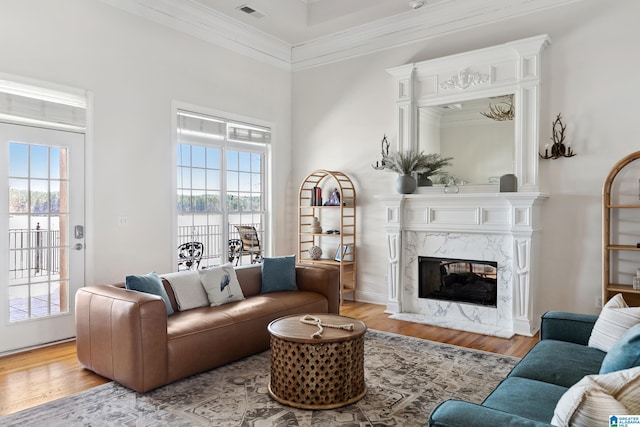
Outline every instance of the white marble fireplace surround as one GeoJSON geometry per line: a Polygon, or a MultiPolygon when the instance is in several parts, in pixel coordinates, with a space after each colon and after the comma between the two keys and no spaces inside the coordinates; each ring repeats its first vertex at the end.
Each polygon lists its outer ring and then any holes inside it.
{"type": "Polygon", "coordinates": [[[549,195],[535,192],[438,194],[433,192],[420,194],[381,196],[376,197],[385,205],[388,258],[388,296],[387,311],[394,318],[501,337],[510,337],[516,334],[531,336],[538,331],[540,314],[536,308],[538,265],[539,215],[540,205],[549,195]],[[497,307],[493,307],[441,300],[418,298],[418,256],[472,259],[498,262],[497,307]]]}

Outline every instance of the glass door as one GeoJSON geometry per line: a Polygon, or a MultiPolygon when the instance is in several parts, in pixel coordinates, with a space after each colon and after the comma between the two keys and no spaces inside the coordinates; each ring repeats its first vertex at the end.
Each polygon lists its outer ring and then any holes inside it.
{"type": "Polygon", "coordinates": [[[9,124],[0,124],[0,159],[5,167],[0,168],[0,232],[6,234],[0,249],[0,305],[1,326],[0,354],[69,338],[75,337],[74,304],[75,291],[84,284],[84,166],[84,134],[9,124]]]}

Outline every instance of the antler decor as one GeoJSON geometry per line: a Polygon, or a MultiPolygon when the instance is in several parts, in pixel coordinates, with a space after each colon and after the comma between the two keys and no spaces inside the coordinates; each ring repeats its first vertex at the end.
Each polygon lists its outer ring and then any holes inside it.
{"type": "Polygon", "coordinates": [[[499,104],[493,105],[489,104],[489,112],[481,112],[480,114],[490,119],[497,121],[509,121],[514,119],[515,109],[513,103],[513,95],[509,95],[506,101],[504,101],[499,104]]]}
{"type": "Polygon", "coordinates": [[[551,151],[549,154],[549,143],[545,144],[545,148],[544,155],[539,153],[540,157],[544,159],[556,159],[562,157],[572,157],[576,155],[573,151],[569,142],[565,143],[565,135],[566,125],[563,124],[561,120],[561,114],[559,113],[552,124],[552,138],[553,143],[551,146],[551,151]]]}
{"type": "Polygon", "coordinates": [[[387,139],[386,134],[385,134],[381,142],[381,152],[382,158],[380,161],[376,161],[376,164],[371,166],[375,169],[378,170],[382,170],[386,168],[385,160],[389,154],[389,150],[390,144],[387,139]]]}

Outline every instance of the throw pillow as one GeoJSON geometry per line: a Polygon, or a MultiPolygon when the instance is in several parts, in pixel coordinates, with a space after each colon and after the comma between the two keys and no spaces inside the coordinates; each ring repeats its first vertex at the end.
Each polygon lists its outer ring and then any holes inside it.
{"type": "Polygon", "coordinates": [[[262,278],[261,293],[266,293],[284,291],[293,291],[297,290],[295,263],[295,254],[290,256],[272,257],[265,257],[261,265],[262,273],[262,278]]]}
{"type": "Polygon", "coordinates": [[[626,331],[619,341],[614,344],[605,357],[600,370],[600,374],[604,374],[634,367],[640,366],[640,323],[626,331]]]}
{"type": "Polygon", "coordinates": [[[154,271],[146,275],[130,275],[125,277],[125,288],[131,290],[147,293],[160,296],[165,303],[167,315],[170,316],[174,314],[174,312],[170,302],[169,297],[166,292],[159,276],[154,271]]]}
{"type": "Polygon", "coordinates": [[[187,270],[179,272],[164,274],[161,276],[169,282],[175,295],[179,312],[195,308],[209,306],[209,300],[200,280],[198,271],[192,270],[187,270]]]}
{"type": "Polygon", "coordinates": [[[622,336],[630,327],[640,323],[640,307],[628,307],[621,294],[617,294],[609,300],[603,308],[593,328],[588,344],[588,346],[608,352],[611,348],[622,336]]]}
{"type": "Polygon", "coordinates": [[[241,287],[237,278],[235,270],[231,264],[225,264],[221,266],[199,271],[200,280],[207,294],[209,302],[211,306],[216,306],[245,299],[241,287]]]}
{"type": "Polygon", "coordinates": [[[551,424],[557,426],[588,427],[605,424],[610,415],[632,415],[640,413],[640,367],[636,367],[603,375],[587,375],[563,394],[556,406],[551,424]]]}

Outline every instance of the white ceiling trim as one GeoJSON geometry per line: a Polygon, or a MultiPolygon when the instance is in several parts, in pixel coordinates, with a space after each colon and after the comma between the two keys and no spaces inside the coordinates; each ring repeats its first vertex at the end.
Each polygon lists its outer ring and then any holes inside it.
{"type": "Polygon", "coordinates": [[[291,70],[291,56],[292,48],[291,44],[278,39],[239,21],[189,0],[102,0],[103,2],[131,13],[190,35],[205,41],[287,70],[291,70]]]}
{"type": "Polygon", "coordinates": [[[447,0],[420,9],[393,16],[294,46],[239,21],[189,0],[101,0],[106,3],[134,14],[236,52],[287,70],[298,71],[436,37],[449,33],[505,20],[581,1],[581,0],[447,0]]]}
{"type": "Polygon", "coordinates": [[[454,32],[497,22],[577,2],[582,0],[458,0],[440,2],[416,11],[411,11],[350,29],[342,33],[332,35],[294,46],[292,58],[292,70],[297,71],[372,53],[378,51],[432,38],[454,32]]]}

